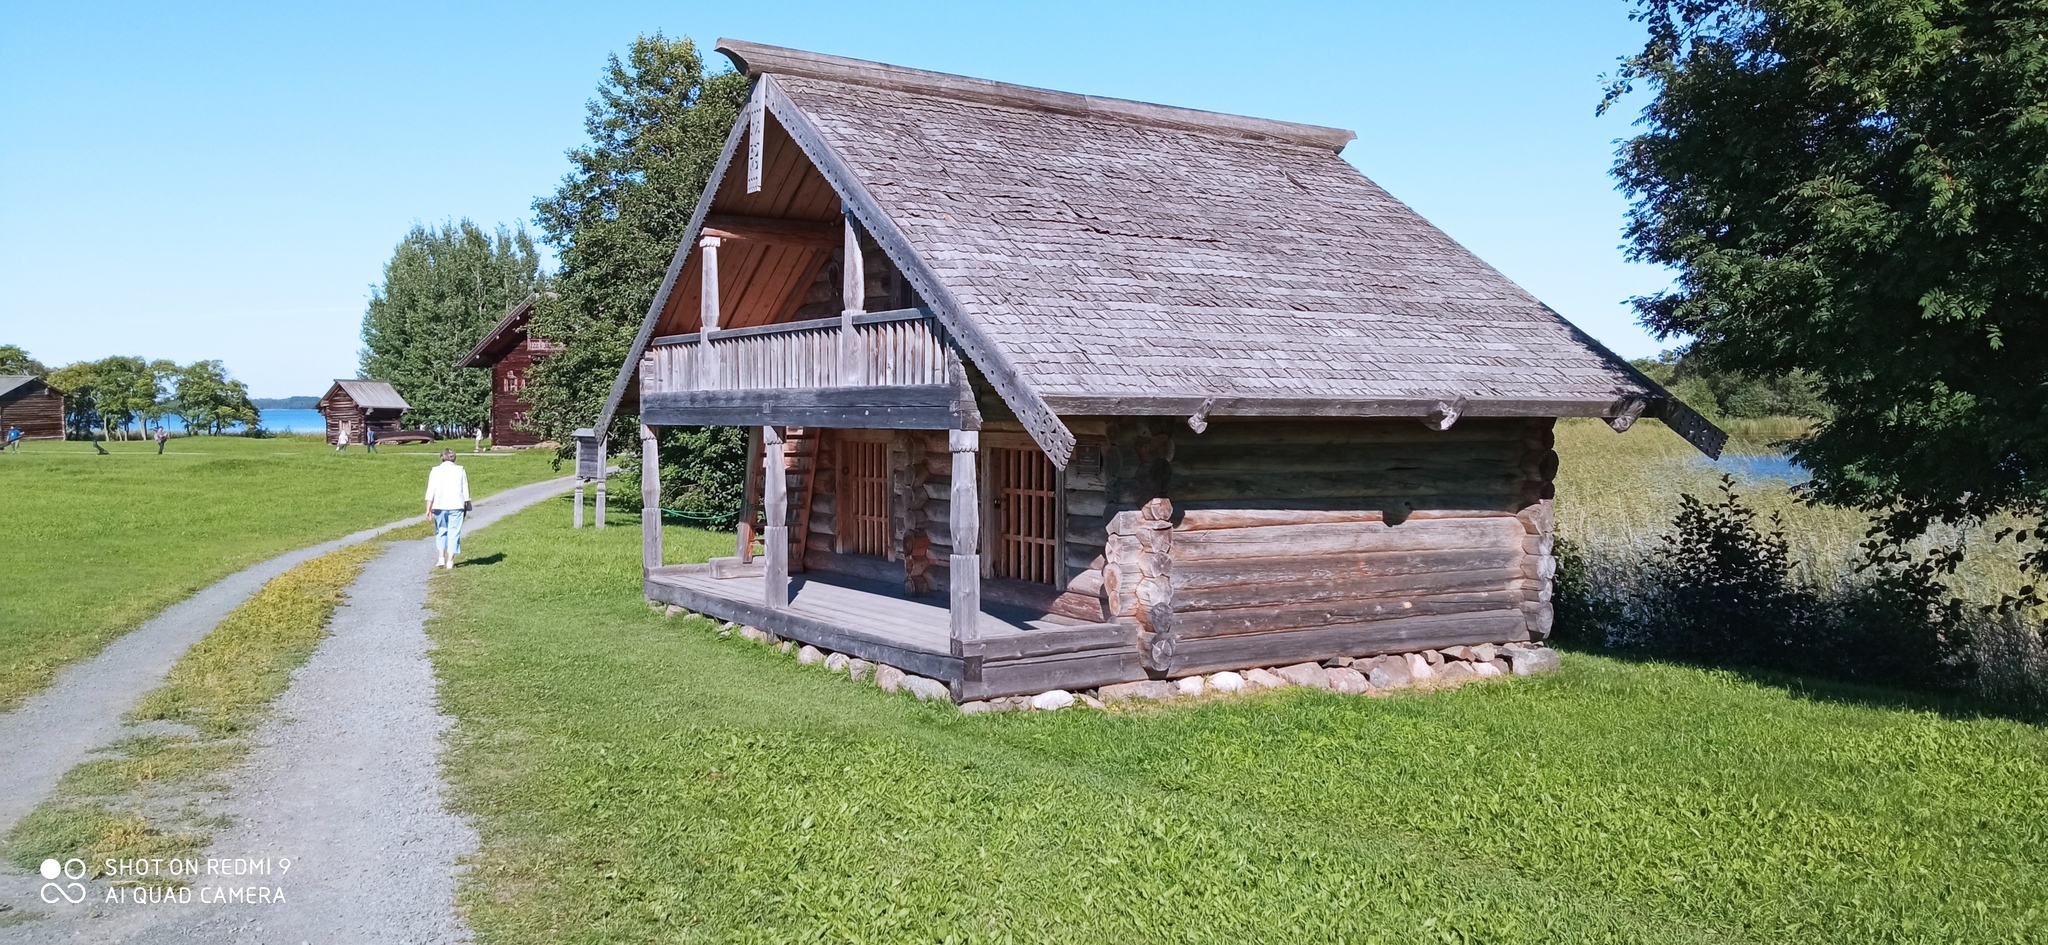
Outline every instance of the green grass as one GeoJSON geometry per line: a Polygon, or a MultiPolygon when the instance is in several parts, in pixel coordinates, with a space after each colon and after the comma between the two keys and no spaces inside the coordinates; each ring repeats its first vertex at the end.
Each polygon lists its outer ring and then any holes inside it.
{"type": "Polygon", "coordinates": [[[351,546],[299,565],[267,583],[175,663],[162,686],[143,696],[129,716],[131,722],[172,722],[189,728],[190,734],[150,734],[131,737],[67,772],[54,792],[10,831],[4,843],[8,860],[30,870],[47,857],[81,857],[96,869],[107,858],[190,857],[205,847],[210,820],[191,795],[247,755],[250,734],[288,684],[291,672],[307,660],[325,633],[328,622],[365,563],[385,547],[381,542],[351,546]]]}
{"type": "MultiPolygon", "coordinates": [[[[173,439],[165,456],[156,456],[154,444],[113,443],[103,458],[83,442],[31,442],[0,456],[0,517],[7,539],[0,542],[0,712],[12,708],[50,682],[62,667],[89,656],[176,601],[243,567],[284,552],[419,513],[425,475],[439,446],[385,447],[374,457],[356,449],[341,455],[310,436],[263,439],[194,437],[173,439]]],[[[544,450],[471,456],[462,457],[477,495],[556,475],[544,450]]]]}
{"type": "MultiPolygon", "coordinates": [[[[1304,691],[1140,711],[968,716],[843,681],[751,643],[719,639],[705,620],[654,615],[639,597],[636,529],[568,531],[555,516],[525,512],[478,536],[501,561],[437,576],[433,633],[445,704],[458,721],[449,762],[457,799],[484,839],[459,895],[480,940],[489,943],[659,941],[1668,942],[2040,942],[2048,892],[2048,732],[2017,723],[1871,706],[1886,693],[1763,685],[1731,674],[1573,654],[1558,675],[1428,695],[1367,699],[1304,691]]],[[[671,561],[719,552],[730,537],[670,528],[671,561]]]]}

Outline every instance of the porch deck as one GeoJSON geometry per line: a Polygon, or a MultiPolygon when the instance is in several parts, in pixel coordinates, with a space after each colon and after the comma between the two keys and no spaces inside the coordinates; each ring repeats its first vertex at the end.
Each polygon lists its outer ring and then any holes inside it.
{"type": "Polygon", "coordinates": [[[897,585],[816,570],[790,576],[790,603],[785,609],[767,606],[765,579],[758,575],[720,577],[707,565],[669,565],[650,570],[645,581],[646,597],[721,619],[761,628],[779,636],[898,668],[947,683],[958,700],[1036,693],[1054,688],[1079,689],[1146,678],[1135,626],[1126,622],[1091,623],[1021,607],[984,602],[980,610],[979,638],[956,645],[949,637],[950,615],[944,597],[910,597],[897,585]]]}

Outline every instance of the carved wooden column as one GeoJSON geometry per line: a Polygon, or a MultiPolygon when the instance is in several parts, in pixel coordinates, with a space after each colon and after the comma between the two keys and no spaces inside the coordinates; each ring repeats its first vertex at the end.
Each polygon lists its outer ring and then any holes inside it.
{"type": "Polygon", "coordinates": [[[700,330],[699,337],[703,355],[699,360],[701,378],[692,387],[697,390],[716,390],[722,388],[720,365],[709,335],[718,329],[720,320],[719,277],[718,253],[722,240],[716,237],[703,237],[699,242],[702,277],[700,296],[700,330]]]}
{"type": "Polygon", "coordinates": [[[657,437],[652,428],[643,424],[639,429],[642,455],[641,474],[643,549],[643,572],[650,573],[663,564],[663,546],[660,501],[660,474],[657,437]]]}
{"type": "Polygon", "coordinates": [[[777,427],[765,426],[761,428],[764,447],[763,484],[766,525],[764,529],[765,581],[765,603],[771,607],[787,607],[789,600],[789,545],[787,523],[786,474],[783,430],[777,427]]]}
{"type": "Polygon", "coordinates": [[[953,553],[950,558],[950,636],[956,655],[964,644],[978,640],[981,593],[980,517],[981,502],[977,480],[978,464],[978,430],[949,430],[949,445],[952,456],[952,471],[949,520],[953,553]]]}
{"type": "Polygon", "coordinates": [[[842,308],[839,338],[839,372],[841,386],[861,386],[870,383],[864,376],[853,319],[864,310],[866,281],[863,258],[856,225],[850,207],[843,207],[844,233],[842,256],[842,308]]]}

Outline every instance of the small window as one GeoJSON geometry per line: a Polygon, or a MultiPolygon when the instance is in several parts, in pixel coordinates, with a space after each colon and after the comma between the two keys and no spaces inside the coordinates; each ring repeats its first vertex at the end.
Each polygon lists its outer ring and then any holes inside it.
{"type": "Polygon", "coordinates": [[[886,443],[843,439],[838,443],[843,457],[844,552],[885,556],[889,550],[889,490],[886,443]]]}
{"type": "Polygon", "coordinates": [[[1059,566],[1059,513],[1057,473],[1049,459],[1036,449],[997,448],[989,450],[996,528],[992,571],[995,577],[1055,585],[1064,577],[1059,566]]]}

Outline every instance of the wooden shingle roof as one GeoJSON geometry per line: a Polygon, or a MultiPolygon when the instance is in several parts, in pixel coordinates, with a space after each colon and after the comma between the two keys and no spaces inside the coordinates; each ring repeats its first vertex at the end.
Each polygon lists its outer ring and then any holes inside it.
{"type": "Polygon", "coordinates": [[[360,410],[385,409],[408,410],[409,405],[390,383],[381,380],[359,379],[336,379],[328,393],[322,396],[321,407],[338,391],[343,392],[360,410]]]}
{"type": "Polygon", "coordinates": [[[1704,451],[1718,453],[1721,431],[1340,159],[1346,131],[1027,88],[721,39],[718,47],[755,79],[754,94],[818,166],[898,265],[1042,443],[1062,438],[1056,415],[1137,414],[1423,416],[1441,402],[1472,416],[1663,416],[1704,451]]]}

